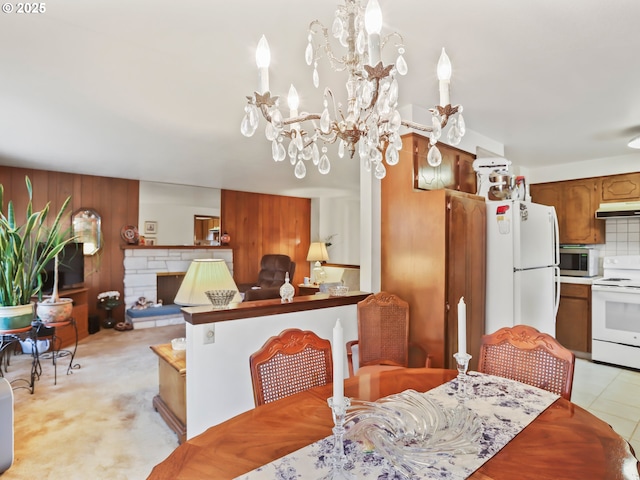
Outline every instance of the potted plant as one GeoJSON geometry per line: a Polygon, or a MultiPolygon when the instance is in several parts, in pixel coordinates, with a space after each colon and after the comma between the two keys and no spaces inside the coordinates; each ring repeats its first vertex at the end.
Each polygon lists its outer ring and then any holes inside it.
{"type": "Polygon", "coordinates": [[[71,317],[73,306],[73,299],[69,298],[60,298],[58,288],[58,281],[59,255],[56,254],[54,264],[54,278],[52,295],[38,302],[36,308],[37,317],[46,324],[65,322],[71,317]]]}
{"type": "Polygon", "coordinates": [[[17,223],[13,202],[9,201],[5,213],[4,200],[4,187],[0,185],[0,330],[13,330],[30,326],[35,314],[33,297],[40,293],[43,285],[42,275],[45,265],[57,256],[72,238],[63,238],[62,217],[70,201],[70,196],[66,199],[52,224],[48,226],[46,222],[50,212],[50,202],[40,211],[34,213],[32,204],[33,192],[31,181],[27,175],[25,179],[28,195],[25,224],[17,223]]]}

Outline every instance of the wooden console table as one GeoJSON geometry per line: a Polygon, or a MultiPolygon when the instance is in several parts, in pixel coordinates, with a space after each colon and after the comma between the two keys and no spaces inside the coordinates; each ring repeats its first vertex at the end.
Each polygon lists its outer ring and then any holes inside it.
{"type": "Polygon", "coordinates": [[[186,441],[186,359],[185,352],[174,351],[170,343],[151,346],[152,351],[158,355],[159,375],[159,394],[153,398],[153,406],[171,429],[176,433],[180,444],[186,441]]]}

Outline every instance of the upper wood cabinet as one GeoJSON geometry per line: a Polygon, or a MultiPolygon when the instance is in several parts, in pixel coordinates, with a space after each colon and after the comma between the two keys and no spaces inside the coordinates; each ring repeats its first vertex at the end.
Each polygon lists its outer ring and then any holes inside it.
{"type": "Polygon", "coordinates": [[[617,175],[600,178],[602,185],[601,190],[602,194],[600,199],[604,202],[629,201],[636,201],[640,199],[640,173],[631,173],[627,174],[617,175]]]}
{"type": "Polygon", "coordinates": [[[442,155],[442,163],[437,167],[433,167],[428,164],[427,159],[429,148],[429,138],[414,133],[403,135],[403,151],[409,147],[413,153],[414,171],[414,188],[422,190],[435,190],[445,188],[475,194],[477,190],[476,183],[476,175],[472,165],[476,155],[442,143],[436,144],[442,155]]]}
{"type": "Polygon", "coordinates": [[[560,242],[562,244],[598,244],[605,243],[605,222],[595,218],[595,213],[601,201],[601,183],[598,178],[583,179],[530,185],[530,191],[533,202],[555,207],[558,218],[560,242]]]}

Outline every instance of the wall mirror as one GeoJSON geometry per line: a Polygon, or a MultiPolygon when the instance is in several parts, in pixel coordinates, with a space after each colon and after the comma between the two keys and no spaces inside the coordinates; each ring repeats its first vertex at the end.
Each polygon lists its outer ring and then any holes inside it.
{"type": "Polygon", "coordinates": [[[101,217],[97,212],[91,209],[82,208],[74,213],[72,219],[72,230],[77,242],[83,243],[83,251],[84,255],[93,255],[98,252],[102,245],[101,226],[101,217]]]}
{"type": "Polygon", "coordinates": [[[220,245],[220,217],[216,216],[200,215],[194,215],[194,245],[220,245]]]}

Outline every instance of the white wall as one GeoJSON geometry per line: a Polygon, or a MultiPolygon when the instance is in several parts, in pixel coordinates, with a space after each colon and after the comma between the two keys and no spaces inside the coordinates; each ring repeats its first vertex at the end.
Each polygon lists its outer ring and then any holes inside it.
{"type": "Polygon", "coordinates": [[[147,237],[155,237],[157,245],[194,245],[194,215],[201,215],[220,216],[220,189],[140,181],[138,226],[140,235],[147,237]],[[144,221],[157,221],[157,234],[153,235],[144,233],[144,221]]]}
{"type": "MultiPolygon", "coordinates": [[[[187,355],[186,393],[187,413],[187,438],[192,438],[209,428],[254,407],[253,393],[249,365],[249,356],[259,349],[269,337],[277,335],[283,330],[289,328],[297,328],[314,331],[320,337],[332,340],[336,320],[340,319],[344,332],[344,343],[340,347],[343,357],[346,358],[346,342],[357,338],[357,311],[356,304],[349,305],[236,320],[231,320],[209,324],[196,324],[186,323],[187,355]],[[215,344],[204,344],[204,339],[209,328],[215,329],[215,344]]],[[[348,376],[347,363],[345,359],[343,375],[348,376]]],[[[198,306],[194,308],[189,311],[197,311],[198,306]]]]}
{"type": "Polygon", "coordinates": [[[640,152],[614,157],[609,157],[578,162],[522,169],[530,184],[603,176],[634,172],[640,171],[640,152]]]}
{"type": "MultiPolygon", "coordinates": [[[[360,201],[358,197],[318,198],[319,207],[318,212],[319,224],[318,235],[320,241],[324,241],[333,234],[331,241],[332,245],[328,247],[329,263],[360,265],[360,201]]],[[[313,235],[311,240],[316,241],[313,235]]]]}

